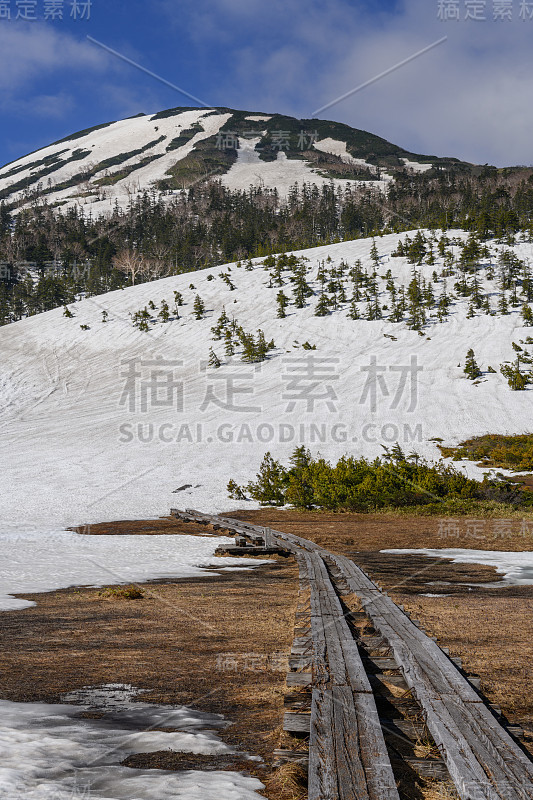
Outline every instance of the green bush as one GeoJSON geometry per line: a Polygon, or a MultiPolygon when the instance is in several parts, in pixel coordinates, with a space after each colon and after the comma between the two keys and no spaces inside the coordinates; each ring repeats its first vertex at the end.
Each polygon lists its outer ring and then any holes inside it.
{"type": "Polygon", "coordinates": [[[470,439],[453,448],[439,447],[444,457],[452,457],[457,460],[464,459],[482,462],[485,467],[497,467],[519,471],[526,471],[533,470],[533,435],[525,434],[515,436],[493,435],[486,435],[470,439]]]}
{"type": "Polygon", "coordinates": [[[344,455],[334,466],[322,458],[313,458],[305,447],[296,448],[290,460],[290,467],[285,467],[269,453],[265,455],[255,480],[240,488],[233,480],[227,485],[231,498],[242,499],[247,495],[264,505],[282,506],[289,504],[299,509],[322,509],[332,511],[352,511],[367,512],[381,509],[438,505],[451,501],[486,501],[527,506],[529,497],[533,500],[533,494],[524,492],[515,484],[487,478],[482,481],[470,479],[454,467],[441,461],[435,464],[428,463],[415,454],[407,457],[397,444],[383,459],[370,460],[344,455]]]}

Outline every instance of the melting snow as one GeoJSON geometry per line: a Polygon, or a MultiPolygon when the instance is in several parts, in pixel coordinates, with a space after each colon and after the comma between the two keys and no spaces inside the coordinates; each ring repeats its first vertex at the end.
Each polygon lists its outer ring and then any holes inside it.
{"type": "Polygon", "coordinates": [[[12,597],[17,594],[46,592],[74,586],[88,586],[95,587],[165,578],[173,579],[205,576],[209,574],[205,568],[210,567],[239,569],[262,562],[250,559],[224,558],[213,556],[218,544],[227,544],[227,538],[160,535],[104,535],[92,536],[63,531],[49,532],[38,531],[33,533],[13,534],[0,534],[0,549],[2,556],[0,567],[0,610],[20,609],[35,605],[32,601],[12,597]]]}
{"type": "Polygon", "coordinates": [[[111,685],[106,687],[97,687],[65,696],[62,700],[77,699],[78,705],[51,705],[0,701],[0,748],[3,752],[0,767],[0,800],[88,800],[92,798],[103,800],[256,800],[262,785],[259,780],[231,771],[194,771],[173,772],[153,769],[137,769],[119,766],[129,755],[163,750],[208,755],[227,755],[235,752],[220,739],[216,732],[228,724],[221,716],[196,711],[183,706],[162,706],[130,701],[142,692],[130,686],[111,685]],[[79,719],[80,713],[90,709],[104,714],[100,719],[79,719]],[[153,728],[172,728],[176,731],[160,731],[153,728]],[[112,702],[105,702],[108,694],[112,702]]]}
{"type": "Polygon", "coordinates": [[[455,563],[467,563],[484,565],[495,567],[498,573],[504,575],[504,581],[498,582],[496,586],[513,585],[533,585],[533,552],[514,552],[459,549],[394,549],[380,551],[384,553],[412,555],[424,555],[434,558],[449,558],[455,563]]]}

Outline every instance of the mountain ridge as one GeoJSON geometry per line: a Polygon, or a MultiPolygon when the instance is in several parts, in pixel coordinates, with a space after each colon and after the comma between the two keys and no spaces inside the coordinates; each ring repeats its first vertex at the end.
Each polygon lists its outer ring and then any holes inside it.
{"type": "Polygon", "coordinates": [[[246,190],[253,184],[273,187],[286,196],[293,184],[333,182],[340,186],[361,185],[384,191],[396,176],[410,171],[434,173],[444,170],[470,172],[476,166],[455,158],[431,156],[414,153],[374,134],[333,121],[297,118],[275,113],[252,112],[221,107],[206,109],[178,107],[147,115],[142,113],[117,121],[102,123],[74,133],[0,167],[0,200],[15,209],[43,199],[57,207],[89,207],[94,213],[111,213],[116,204],[125,207],[133,197],[146,190],[166,195],[215,176],[230,188],[246,190]]]}

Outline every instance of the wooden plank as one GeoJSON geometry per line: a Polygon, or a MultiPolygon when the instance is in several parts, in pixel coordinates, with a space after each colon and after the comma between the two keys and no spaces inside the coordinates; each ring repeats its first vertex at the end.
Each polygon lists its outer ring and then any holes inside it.
{"type": "Polygon", "coordinates": [[[414,741],[418,741],[428,735],[428,731],[425,723],[412,721],[407,719],[392,719],[380,717],[380,723],[385,734],[397,736],[404,739],[406,737],[414,741]]]}
{"type": "Polygon", "coordinates": [[[401,675],[388,675],[381,673],[369,674],[369,682],[374,686],[377,684],[390,684],[399,687],[405,687],[406,691],[409,688],[406,683],[405,678],[401,675]]]}
{"type": "Polygon", "coordinates": [[[309,800],[337,800],[381,800],[385,797],[398,800],[395,782],[369,681],[363,666],[358,649],[343,614],[342,608],[320,555],[310,554],[305,557],[307,572],[311,586],[311,622],[314,644],[314,682],[310,744],[309,779],[309,800]],[[383,792],[385,786],[390,794],[383,792]]]}
{"type": "MultiPolygon", "coordinates": [[[[324,674],[336,685],[346,685],[348,680],[353,691],[372,692],[356,643],[343,616],[342,607],[335,593],[323,561],[317,556],[313,565],[314,583],[312,594],[312,627],[327,655],[327,670],[323,673],[321,660],[319,674],[324,674]]],[[[320,656],[322,660],[322,649],[320,656]]]]}
{"type": "Polygon", "coordinates": [[[333,714],[333,705],[331,693],[315,688],[313,690],[309,747],[308,786],[308,800],[339,800],[338,783],[334,758],[334,747],[331,721],[333,714]]]}
{"type": "Polygon", "coordinates": [[[311,722],[311,713],[304,713],[288,711],[284,713],[283,722],[283,730],[290,733],[295,733],[309,735],[311,722]]]}
{"type": "Polygon", "coordinates": [[[359,736],[363,762],[368,783],[369,791],[372,800],[400,800],[395,779],[379,720],[377,710],[373,696],[360,693],[355,695],[356,710],[360,728],[359,736]]]}
{"type": "Polygon", "coordinates": [[[294,672],[292,673],[288,673],[286,677],[286,683],[289,688],[302,687],[307,687],[312,685],[312,672],[305,673],[307,672],[294,672]]]}
{"type": "Polygon", "coordinates": [[[406,757],[405,762],[410,765],[417,774],[421,777],[435,779],[443,781],[451,779],[445,763],[442,759],[432,759],[414,758],[406,757]]]}
{"type": "Polygon", "coordinates": [[[521,781],[517,784],[515,775],[502,767],[501,762],[490,753],[486,746],[476,735],[465,735],[464,731],[468,724],[466,717],[478,714],[479,708],[472,708],[458,699],[454,702],[449,698],[444,701],[431,698],[424,707],[428,729],[442,754],[451,777],[460,796],[466,800],[476,797],[492,800],[496,797],[508,800],[520,800],[520,786],[527,786],[521,781]],[[464,717],[458,726],[458,716],[464,717]]]}
{"type": "MultiPolygon", "coordinates": [[[[310,800],[356,799],[352,787],[357,783],[357,800],[373,800],[372,783],[365,771],[365,749],[379,731],[369,764],[370,771],[384,764],[385,779],[377,782],[380,792],[374,800],[383,800],[389,790],[398,798],[386,749],[382,759],[382,736],[372,695],[365,691],[352,691],[362,676],[359,654],[322,558],[333,565],[339,578],[344,577],[350,590],[356,593],[377,632],[375,636],[362,637],[361,642],[386,663],[391,650],[407,682],[423,707],[428,729],[442,752],[449,772],[463,800],[522,800],[533,797],[533,764],[485,706],[478,694],[441,649],[417,627],[418,620],[411,621],[349,558],[334,555],[299,537],[273,530],[267,534],[260,527],[223,518],[215,518],[187,509],[181,518],[202,523],[225,526],[258,542],[266,539],[300,557],[301,575],[301,603],[307,604],[307,593],[311,584],[310,621],[313,638],[313,670],[319,685],[314,687],[311,719],[311,747],[309,769],[310,800]],[[391,789],[382,790],[392,776],[391,789]],[[343,762],[339,763],[336,753],[342,754],[343,762]],[[370,703],[364,714],[361,706],[370,703]]],[[[384,680],[400,676],[381,676],[384,680]]]]}
{"type": "Polygon", "coordinates": [[[370,659],[371,664],[381,670],[393,670],[399,668],[397,663],[395,659],[391,657],[371,656],[370,659]]]}

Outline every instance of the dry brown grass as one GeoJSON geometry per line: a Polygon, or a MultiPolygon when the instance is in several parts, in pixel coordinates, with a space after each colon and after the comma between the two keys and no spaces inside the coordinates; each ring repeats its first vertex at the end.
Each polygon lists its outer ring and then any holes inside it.
{"type": "MultiPolygon", "coordinates": [[[[206,579],[144,584],[144,602],[110,602],[93,589],[73,589],[27,597],[36,601],[35,608],[3,613],[0,634],[0,698],[56,702],[61,693],[88,685],[128,683],[152,690],[143,699],[164,703],[180,703],[223,714],[234,723],[222,734],[223,738],[238,749],[263,757],[267,763],[252,770],[266,785],[265,795],[271,800],[303,800],[305,793],[301,767],[287,766],[272,772],[272,750],[299,746],[281,729],[286,672],[262,668],[252,671],[244,666],[248,654],[288,653],[292,642],[298,583],[297,568],[292,560],[271,559],[269,564],[248,572],[213,575],[206,579]],[[237,670],[221,671],[220,655],[236,654],[237,670]]],[[[481,676],[484,691],[514,722],[533,722],[533,701],[529,693],[528,672],[533,656],[530,638],[533,588],[483,589],[478,583],[496,580],[493,568],[435,562],[424,557],[384,556],[378,551],[385,548],[456,547],[495,548],[489,537],[485,543],[467,537],[445,541],[438,534],[438,519],[376,515],[303,514],[267,509],[235,515],[310,538],[331,550],[348,554],[406,606],[452,654],[462,656],[466,669],[481,676]],[[421,598],[431,582],[449,580],[444,591],[452,597],[421,598]]],[[[167,519],[94,525],[84,533],[120,535],[124,533],[205,535],[211,529],[167,519]]],[[[414,781],[411,774],[402,779],[402,797],[408,800],[456,800],[453,789],[439,781],[414,781]]],[[[203,766],[190,755],[161,753],[141,756],[132,766],[179,769],[203,766]]],[[[522,538],[495,545],[500,549],[525,549],[522,538]]],[[[250,770],[250,761],[243,765],[235,762],[217,768],[250,770]]],[[[355,597],[346,597],[354,611],[361,607],[355,597]]],[[[404,691],[391,685],[392,693],[404,691]]]]}
{"type": "MultiPolygon", "coordinates": [[[[481,584],[502,580],[493,567],[466,564],[453,564],[448,560],[440,561],[422,556],[388,555],[380,553],[382,549],[405,548],[462,548],[515,551],[532,550],[532,544],[519,534],[519,524],[514,522],[511,537],[495,541],[490,533],[483,539],[474,539],[466,533],[466,520],[461,523],[462,536],[447,540],[439,534],[439,520],[431,518],[370,514],[301,513],[266,508],[259,511],[238,512],[231,515],[308,538],[329,549],[349,556],[423,624],[429,634],[437,637],[440,645],[449,647],[451,655],[461,657],[467,673],[481,676],[482,691],[490,701],[500,706],[509,720],[533,730],[533,696],[531,692],[531,666],[533,659],[532,613],[533,609],[533,587],[484,588],[481,584]],[[424,597],[425,593],[441,593],[450,597],[424,597]]],[[[525,742],[533,751],[533,735],[525,742]]]]}
{"type": "Polygon", "coordinates": [[[533,643],[531,622],[533,609],[533,600],[490,596],[490,602],[484,597],[476,597],[463,601],[452,598],[424,598],[416,599],[407,595],[398,595],[394,598],[422,622],[430,634],[438,637],[439,641],[450,648],[450,655],[462,658],[464,668],[467,673],[480,676],[482,691],[493,702],[500,706],[510,721],[529,724],[533,728],[533,696],[531,692],[531,665],[533,661],[533,643]]]}
{"type": "MultiPolygon", "coordinates": [[[[145,598],[142,602],[110,602],[95,589],[71,589],[39,595],[24,595],[38,604],[32,608],[3,613],[0,634],[0,697],[10,700],[56,702],[61,694],[78,688],[113,683],[125,683],[151,690],[142,701],[181,704],[222,714],[233,724],[220,735],[238,750],[265,758],[266,768],[253,768],[260,780],[269,772],[273,750],[288,743],[281,731],[286,668],[283,660],[268,661],[272,654],[288,654],[292,643],[298,572],[294,562],[275,558],[251,571],[212,574],[209,578],[144,584],[145,598]]],[[[159,766],[156,755],[152,766],[159,766]]]]}
{"type": "Polygon", "coordinates": [[[145,590],[138,586],[134,585],[125,586],[109,587],[98,593],[98,597],[101,597],[105,599],[116,600],[135,600],[144,599],[146,595],[145,590]]]}
{"type": "Polygon", "coordinates": [[[410,515],[313,512],[305,513],[273,508],[265,508],[257,511],[232,512],[230,516],[303,536],[329,549],[340,547],[352,551],[377,551],[387,548],[473,548],[483,550],[495,550],[520,551],[533,549],[533,523],[529,526],[532,533],[528,536],[522,535],[520,519],[511,520],[509,536],[499,537],[494,528],[494,520],[486,519],[482,533],[474,530],[467,519],[460,520],[458,535],[445,535],[439,518],[410,515]]]}
{"type": "Polygon", "coordinates": [[[307,796],[307,775],[306,771],[302,766],[295,764],[287,763],[276,769],[265,782],[265,788],[264,793],[267,798],[278,800],[304,800],[307,796]]]}

